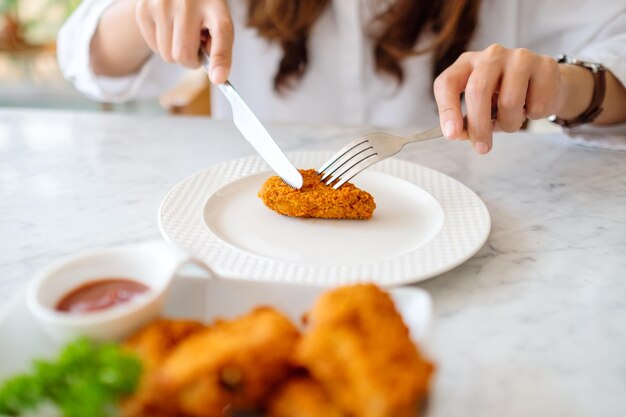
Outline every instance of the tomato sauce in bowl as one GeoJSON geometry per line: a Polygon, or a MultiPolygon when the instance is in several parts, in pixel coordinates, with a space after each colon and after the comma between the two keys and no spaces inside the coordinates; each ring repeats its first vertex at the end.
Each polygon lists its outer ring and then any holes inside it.
{"type": "Polygon", "coordinates": [[[149,290],[147,286],[142,283],[130,279],[122,278],[105,278],[88,282],[72,290],[61,298],[61,299],[54,308],[58,311],[74,314],[87,313],[106,309],[129,301],[135,297],[149,290]]]}
{"type": "Polygon", "coordinates": [[[189,253],[175,244],[159,240],[85,252],[60,260],[41,270],[29,284],[26,296],[27,307],[44,332],[54,343],[65,344],[79,337],[87,337],[99,341],[122,340],[137,329],[160,315],[164,310],[173,279],[182,265],[193,260],[189,253]]]}

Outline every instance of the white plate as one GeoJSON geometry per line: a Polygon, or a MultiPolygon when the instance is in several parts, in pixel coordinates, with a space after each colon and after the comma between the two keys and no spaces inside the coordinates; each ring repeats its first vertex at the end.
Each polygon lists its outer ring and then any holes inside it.
{"type": "MultiPolygon", "coordinates": [[[[263,181],[273,174],[258,156],[230,161],[207,169],[188,178],[173,188],[164,199],[159,210],[159,227],[164,237],[181,245],[208,264],[222,277],[329,285],[360,281],[371,281],[387,286],[417,282],[450,270],[468,259],[482,247],[490,232],[490,218],[487,208],[477,195],[461,183],[441,173],[409,162],[393,159],[382,161],[355,178],[354,183],[374,196],[377,207],[372,218],[365,221],[292,218],[280,215],[265,207],[257,195],[263,181]]],[[[297,167],[315,168],[332,155],[328,152],[301,152],[288,155],[297,167]]]]}
{"type": "MultiPolygon", "coordinates": [[[[173,281],[164,316],[192,318],[209,322],[218,317],[229,318],[243,314],[260,305],[274,306],[289,316],[295,323],[299,323],[301,317],[312,305],[315,299],[323,292],[324,288],[313,286],[284,284],[279,286],[275,284],[229,280],[211,280],[204,278],[178,277],[173,281]]],[[[5,310],[0,313],[0,382],[10,375],[27,370],[33,358],[46,358],[56,355],[58,347],[41,329],[27,307],[23,293],[5,310]]],[[[431,317],[431,299],[425,291],[415,288],[399,288],[389,291],[410,332],[413,339],[423,347],[431,317]]]]}

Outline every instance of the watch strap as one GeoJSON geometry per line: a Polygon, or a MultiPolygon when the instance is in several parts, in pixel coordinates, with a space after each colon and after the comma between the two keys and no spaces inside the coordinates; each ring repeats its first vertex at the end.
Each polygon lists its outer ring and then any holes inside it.
{"type": "Polygon", "coordinates": [[[606,70],[604,66],[598,63],[587,62],[565,55],[560,55],[557,59],[557,63],[562,63],[580,66],[587,69],[592,73],[594,80],[594,90],[590,104],[586,110],[578,116],[572,119],[563,119],[556,117],[556,115],[551,116],[547,119],[552,122],[569,128],[592,122],[603,110],[603,104],[606,92],[606,70]]]}

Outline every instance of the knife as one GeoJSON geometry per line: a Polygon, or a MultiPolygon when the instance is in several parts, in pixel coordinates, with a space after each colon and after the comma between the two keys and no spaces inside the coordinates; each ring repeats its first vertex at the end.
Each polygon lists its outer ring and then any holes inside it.
{"type": "MultiPolygon", "coordinates": [[[[220,90],[226,97],[231,105],[234,123],[244,137],[276,173],[288,184],[293,188],[300,189],[303,184],[303,180],[302,176],[282,151],[272,137],[242,98],[230,82],[228,80],[223,83],[217,85],[220,90]]],[[[202,49],[200,53],[201,64],[204,70],[209,74],[209,55],[202,49]]]]}

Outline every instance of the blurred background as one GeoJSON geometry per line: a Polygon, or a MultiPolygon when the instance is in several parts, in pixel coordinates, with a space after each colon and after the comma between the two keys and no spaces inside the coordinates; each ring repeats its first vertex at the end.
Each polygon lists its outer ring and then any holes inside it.
{"type": "MultiPolygon", "coordinates": [[[[55,43],[57,34],[63,23],[80,3],[81,0],[0,0],[0,107],[13,107],[137,113],[198,115],[210,116],[210,92],[208,79],[202,70],[189,71],[175,87],[163,93],[160,98],[152,101],[131,102],[122,104],[100,103],[89,100],[75,89],[70,82],[65,81],[57,64],[55,43]]],[[[558,127],[544,120],[531,122],[528,129],[535,131],[559,131],[558,127]]]]}
{"type": "Polygon", "coordinates": [[[0,107],[18,107],[99,111],[118,111],[142,113],[185,114],[193,114],[210,115],[208,84],[205,75],[191,72],[176,88],[163,94],[159,100],[127,103],[123,104],[97,103],[86,98],[81,94],[68,82],[64,80],[57,63],[55,42],[58,31],[65,20],[79,4],[81,0],[0,0],[0,107]]]}

